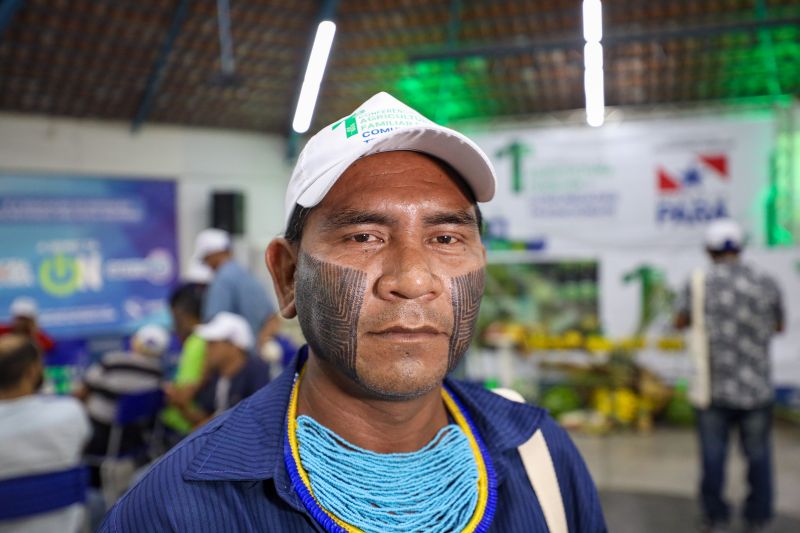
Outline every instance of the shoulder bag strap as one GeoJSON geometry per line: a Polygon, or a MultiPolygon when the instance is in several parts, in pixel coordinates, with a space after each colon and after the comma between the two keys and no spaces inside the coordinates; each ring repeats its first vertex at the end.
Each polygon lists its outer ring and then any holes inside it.
{"type": "MultiPolygon", "coordinates": [[[[559,485],[551,455],[541,430],[537,429],[528,441],[522,444],[518,449],[528,477],[541,506],[550,533],[568,533],[567,522],[559,485]]],[[[522,396],[515,391],[508,389],[496,389],[492,391],[512,401],[524,402],[522,396]]]]}

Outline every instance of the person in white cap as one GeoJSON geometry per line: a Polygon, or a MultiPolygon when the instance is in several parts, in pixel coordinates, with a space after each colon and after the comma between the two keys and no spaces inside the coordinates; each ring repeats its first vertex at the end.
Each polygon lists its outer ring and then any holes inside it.
{"type": "Polygon", "coordinates": [[[12,321],[8,324],[0,324],[0,335],[11,333],[15,333],[23,335],[29,338],[46,354],[55,348],[55,341],[39,327],[38,320],[38,306],[35,300],[29,297],[22,296],[13,300],[8,311],[12,321]]]}
{"type": "MultiPolygon", "coordinates": [[[[163,377],[163,367],[162,358],[170,345],[170,334],[164,327],[154,324],[148,324],[137,330],[131,338],[130,351],[114,351],[104,354],[99,362],[92,365],[87,369],[83,379],[83,387],[75,395],[84,400],[93,428],[93,435],[86,449],[87,454],[93,456],[104,456],[107,451],[111,428],[116,416],[118,400],[121,395],[146,392],[160,389],[163,377]]],[[[143,447],[145,435],[143,428],[137,425],[124,428],[119,452],[123,455],[143,447]]],[[[98,467],[92,467],[91,485],[100,488],[101,482],[98,467]]]]}
{"type": "Polygon", "coordinates": [[[495,186],[494,169],[483,151],[464,135],[436,124],[386,93],[380,93],[310,139],[300,156],[287,189],[285,237],[272,240],[265,254],[284,318],[297,316],[308,343],[280,377],[180,445],[111,511],[100,531],[131,530],[249,531],[480,532],[602,532],[606,529],[595,487],[582,460],[567,434],[540,408],[509,400],[482,388],[445,377],[459,363],[471,341],[483,291],[486,254],[481,241],[481,215],[477,203],[491,200],[495,186]]]}
{"type": "Polygon", "coordinates": [[[723,496],[729,434],[734,427],[739,429],[744,454],[748,464],[749,494],[744,505],[743,516],[751,531],[765,526],[773,516],[773,478],[771,462],[771,427],[773,392],[770,367],[769,345],[773,335],[784,328],[784,315],[780,290],[772,277],[741,261],[740,257],[745,241],[743,229],[732,219],[721,219],[710,223],[705,238],[705,247],[713,264],[707,270],[697,269],[678,299],[675,326],[680,329],[691,327],[690,346],[695,365],[690,398],[696,408],[697,425],[701,446],[702,472],[700,491],[705,527],[708,531],[726,531],[731,518],[730,506],[723,496]]]}
{"type": "Polygon", "coordinates": [[[230,236],[225,230],[210,228],[199,233],[196,239],[195,258],[210,268],[214,273],[204,299],[203,321],[208,322],[218,313],[224,311],[237,314],[245,318],[257,339],[259,348],[274,336],[280,326],[280,320],[263,286],[251,273],[233,259],[230,236]]]}
{"type": "Polygon", "coordinates": [[[173,397],[175,404],[186,419],[195,426],[200,425],[246,398],[268,383],[270,375],[268,365],[260,359],[251,356],[251,352],[254,348],[254,339],[247,321],[241,316],[223,311],[217,314],[209,323],[198,326],[194,333],[206,342],[206,365],[208,376],[204,384],[196,394],[192,403],[185,402],[181,397],[173,397]]]}

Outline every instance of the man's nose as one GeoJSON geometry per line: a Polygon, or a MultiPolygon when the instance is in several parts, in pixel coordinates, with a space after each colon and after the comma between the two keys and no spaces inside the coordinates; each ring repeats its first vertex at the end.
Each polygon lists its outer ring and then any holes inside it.
{"type": "Polygon", "coordinates": [[[431,300],[436,298],[442,291],[442,279],[432,270],[430,252],[426,250],[423,244],[401,243],[396,243],[393,248],[387,255],[384,262],[384,271],[376,284],[376,289],[379,297],[386,300],[409,299],[420,299],[431,300]]]}

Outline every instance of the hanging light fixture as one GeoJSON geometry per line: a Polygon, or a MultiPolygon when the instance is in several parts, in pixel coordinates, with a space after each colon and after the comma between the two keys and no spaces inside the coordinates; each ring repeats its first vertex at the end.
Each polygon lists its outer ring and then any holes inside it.
{"type": "Polygon", "coordinates": [[[294,131],[298,133],[305,133],[310,127],[322,79],[326,66],[336,29],[336,25],[332,21],[326,20],[321,22],[318,26],[307,67],[292,125],[294,131]]]}
{"type": "Polygon", "coordinates": [[[603,125],[605,112],[604,93],[603,48],[601,43],[602,37],[602,6],[600,0],[583,0],[583,33],[585,42],[584,51],[584,82],[586,109],[586,123],[594,128],[603,125]]]}

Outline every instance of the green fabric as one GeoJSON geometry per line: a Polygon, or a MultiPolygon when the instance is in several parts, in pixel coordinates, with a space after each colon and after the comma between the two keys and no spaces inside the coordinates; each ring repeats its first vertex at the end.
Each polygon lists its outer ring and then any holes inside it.
{"type": "Polygon", "coordinates": [[[191,334],[184,343],[175,379],[175,383],[179,385],[198,383],[202,377],[204,368],[206,345],[206,341],[195,334],[191,334]]]}
{"type": "MultiPolygon", "coordinates": [[[[186,385],[199,383],[203,375],[206,349],[206,341],[193,333],[184,342],[174,382],[177,385],[186,385]]],[[[192,424],[184,418],[178,409],[174,407],[168,407],[162,411],[161,420],[166,426],[182,434],[188,434],[192,428],[192,424]]]]}

